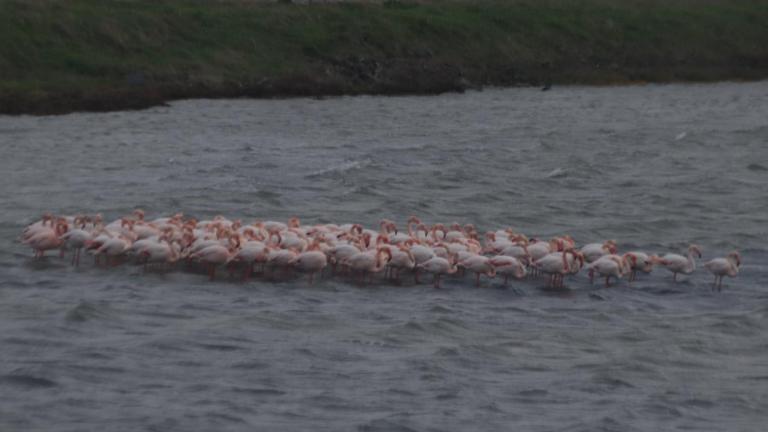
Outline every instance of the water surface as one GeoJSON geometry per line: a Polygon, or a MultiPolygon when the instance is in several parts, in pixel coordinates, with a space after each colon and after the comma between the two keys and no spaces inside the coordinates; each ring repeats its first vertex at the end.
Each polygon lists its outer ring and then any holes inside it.
{"type": "Polygon", "coordinates": [[[768,223],[768,82],[598,88],[512,89],[428,97],[364,97],[327,99],[182,101],[146,111],[40,117],[0,117],[0,200],[3,204],[0,239],[0,427],[4,430],[114,431],[269,430],[580,430],[651,431],[672,429],[762,431],[768,416],[768,275],[765,264],[768,223]],[[526,281],[503,288],[497,279],[476,290],[469,280],[449,280],[443,290],[409,284],[364,287],[329,279],[310,287],[303,281],[238,283],[224,279],[210,284],[203,275],[181,272],[142,273],[140,267],[94,268],[87,259],[79,270],[54,257],[34,263],[30,252],[14,241],[21,228],[47,210],[63,213],[98,211],[113,219],[139,206],[153,215],[178,211],[200,218],[223,214],[244,219],[301,217],[303,221],[361,222],[374,226],[383,216],[402,222],[413,213],[430,222],[473,222],[482,230],[510,226],[536,237],[569,233],[581,242],[617,238],[622,249],[641,248],[652,252],[683,251],[691,241],[703,245],[706,259],[740,248],[744,259],[741,275],[718,294],[709,291],[710,275],[700,271],[674,285],[663,270],[611,290],[589,285],[583,275],[570,280],[568,292],[545,291],[543,281],[526,281]]]}

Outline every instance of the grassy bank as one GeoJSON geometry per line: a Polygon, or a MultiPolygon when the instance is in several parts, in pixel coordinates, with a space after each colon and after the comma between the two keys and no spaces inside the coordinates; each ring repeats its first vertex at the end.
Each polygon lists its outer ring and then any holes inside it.
{"type": "Polygon", "coordinates": [[[455,1],[413,4],[405,2],[297,5],[248,1],[158,0],[0,0],[0,113],[58,113],[76,110],[102,110],[145,107],[175,98],[207,97],[425,93],[460,90],[469,86],[556,83],[607,84],[650,81],[753,79],[768,78],[768,0],[559,0],[455,1]]]}

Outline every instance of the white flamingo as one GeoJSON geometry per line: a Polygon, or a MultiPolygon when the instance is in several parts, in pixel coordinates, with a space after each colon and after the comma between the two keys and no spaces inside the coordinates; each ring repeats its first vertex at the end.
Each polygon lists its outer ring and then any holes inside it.
{"type": "Polygon", "coordinates": [[[523,279],[526,275],[526,269],[522,262],[515,257],[504,255],[499,255],[490,259],[490,263],[495,267],[496,275],[504,275],[504,285],[507,285],[510,275],[516,279],[523,279]]]}
{"type": "Polygon", "coordinates": [[[677,274],[680,273],[687,275],[691,274],[696,269],[695,257],[701,258],[702,255],[700,246],[695,245],[689,245],[687,256],[683,256],[678,254],[667,254],[657,260],[657,263],[663,266],[673,273],[673,280],[677,282],[677,274]]]}
{"type": "Polygon", "coordinates": [[[440,277],[445,274],[454,274],[457,270],[455,263],[445,258],[434,256],[433,257],[417,265],[417,269],[422,269],[434,275],[434,288],[440,288],[440,277]]]}
{"type": "Polygon", "coordinates": [[[717,288],[719,292],[722,287],[722,280],[724,276],[734,277],[738,274],[741,263],[741,258],[739,252],[733,251],[724,258],[715,258],[704,264],[705,268],[714,275],[715,278],[713,286],[717,288]]]}

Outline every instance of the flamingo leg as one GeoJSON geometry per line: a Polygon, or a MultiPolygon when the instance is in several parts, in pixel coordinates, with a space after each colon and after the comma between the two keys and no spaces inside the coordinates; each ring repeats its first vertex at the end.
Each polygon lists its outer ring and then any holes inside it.
{"type": "Polygon", "coordinates": [[[610,275],[607,275],[605,279],[605,284],[606,288],[610,287],[610,275]]]}
{"type": "Polygon", "coordinates": [[[476,271],[476,287],[480,288],[480,273],[477,273],[476,271]]]}
{"type": "Polygon", "coordinates": [[[677,272],[673,273],[673,281],[676,282],[677,282],[677,273],[675,273],[677,272]]]}
{"type": "Polygon", "coordinates": [[[215,264],[211,263],[210,265],[209,263],[209,280],[213,281],[215,277],[215,274],[216,268],[215,264]]]}

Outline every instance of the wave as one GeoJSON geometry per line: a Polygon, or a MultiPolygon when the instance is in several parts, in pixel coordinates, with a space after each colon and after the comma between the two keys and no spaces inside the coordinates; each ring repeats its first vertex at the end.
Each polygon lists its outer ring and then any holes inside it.
{"type": "Polygon", "coordinates": [[[329,166],[329,167],[316,171],[306,175],[305,178],[311,179],[312,178],[321,177],[331,175],[337,175],[346,173],[355,170],[364,168],[368,166],[373,162],[369,159],[363,159],[361,160],[351,160],[338,164],[329,166]]]}

